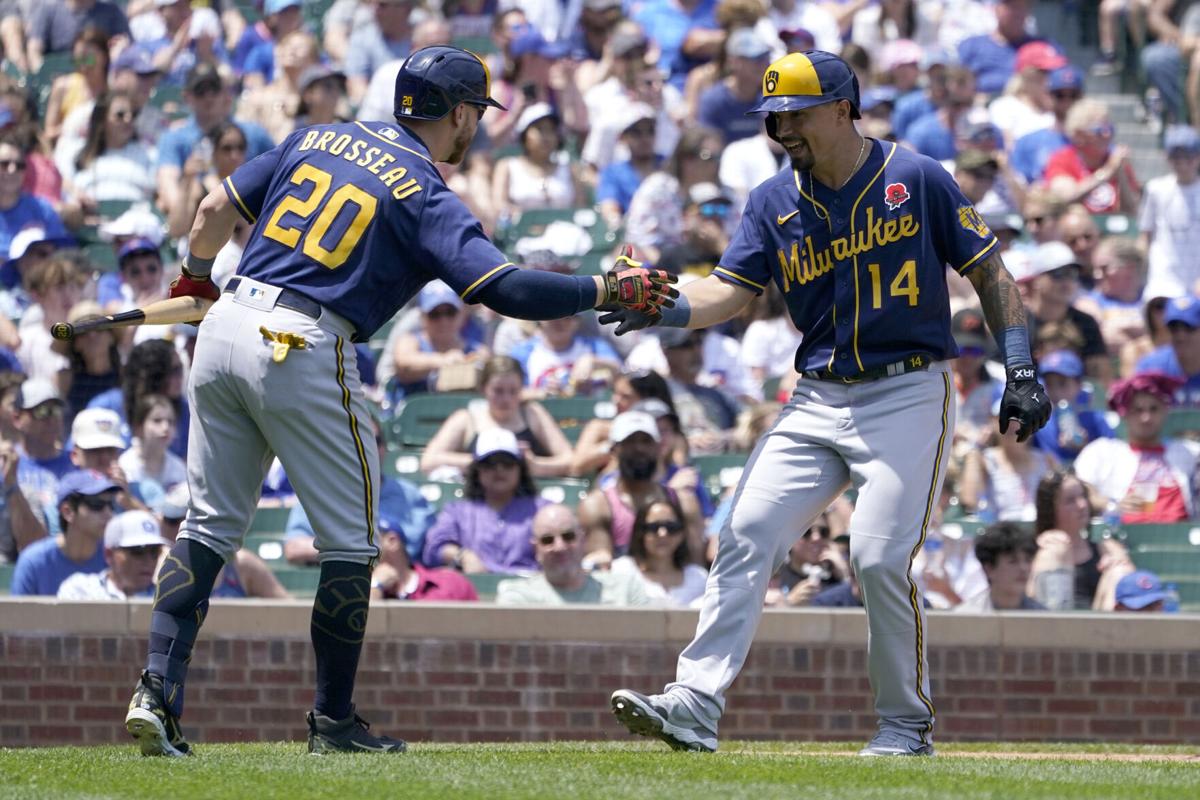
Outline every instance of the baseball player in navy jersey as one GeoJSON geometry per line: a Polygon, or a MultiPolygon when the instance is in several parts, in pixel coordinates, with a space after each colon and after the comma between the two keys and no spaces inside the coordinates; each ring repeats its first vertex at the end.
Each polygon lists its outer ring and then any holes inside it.
{"type": "Polygon", "coordinates": [[[612,695],[612,710],[633,733],[659,737],[676,749],[714,751],[726,691],[743,665],[761,613],[769,579],[794,542],[831,501],[852,485],[859,495],[850,523],[850,552],[868,618],[869,671],[879,728],[862,755],[931,755],[934,718],[925,653],[925,621],[920,593],[909,572],[938,501],[953,431],[955,406],[948,360],[958,355],[951,333],[945,269],[953,269],[971,280],[1006,356],[1008,377],[999,420],[1002,431],[1016,423],[1022,441],[1046,423],[1051,408],[1034,374],[1017,287],[998,256],[998,242],[940,164],[890,143],[860,137],[852,120],[858,119],[858,84],[847,64],[832,54],[812,51],[787,55],[769,66],[763,77],[763,99],[753,111],[766,114],[767,132],[788,151],[792,165],[751,191],[740,228],[711,276],[687,285],[675,306],[659,318],[623,309],[600,318],[626,331],[657,324],[701,329],[731,318],[772,280],[783,293],[793,322],[806,334],[794,360],[801,377],[789,402],[748,459],[706,588],[697,633],[678,659],[676,681],[654,696],[621,689],[612,695]]]}
{"type": "Polygon", "coordinates": [[[371,567],[378,554],[375,538],[379,468],[369,413],[363,397],[352,342],[365,341],[428,281],[441,278],[469,302],[481,302],[505,316],[548,320],[595,307],[637,307],[653,315],[671,302],[673,278],[623,259],[604,277],[568,276],[518,268],[492,245],[479,224],[441,178],[434,162],[460,163],[488,106],[502,108],[490,95],[490,75],[479,57],[454,47],[435,46],[412,53],[398,73],[395,96],[396,123],[346,123],[299,129],[276,148],[242,166],[201,203],[182,273],[172,285],[171,296],[199,296],[217,300],[201,323],[187,390],[194,413],[187,454],[191,501],[176,544],[160,572],[151,623],[148,661],[131,701],[125,725],[147,755],[185,755],[190,749],[178,726],[188,663],[218,569],[237,551],[251,520],[265,472],[278,455],[315,529],[322,568],[310,626],[316,659],[316,695],[308,720],[310,752],[351,751],[404,752],[405,742],[371,733],[350,702],[367,617],[371,567]],[[229,238],[239,216],[255,227],[235,276],[221,294],[208,278],[215,255],[229,238]]]}

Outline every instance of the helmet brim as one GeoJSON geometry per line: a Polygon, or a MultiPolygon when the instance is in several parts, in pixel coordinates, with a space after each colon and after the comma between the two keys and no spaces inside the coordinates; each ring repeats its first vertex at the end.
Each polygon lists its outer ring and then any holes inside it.
{"type": "Polygon", "coordinates": [[[838,101],[846,98],[838,97],[789,95],[791,96],[770,96],[764,97],[752,108],[747,111],[746,115],[751,115],[800,110],[838,101]]]}

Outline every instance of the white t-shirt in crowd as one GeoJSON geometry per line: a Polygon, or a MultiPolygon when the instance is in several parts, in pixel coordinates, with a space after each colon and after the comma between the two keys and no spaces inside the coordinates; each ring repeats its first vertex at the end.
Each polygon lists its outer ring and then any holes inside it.
{"type": "Polygon", "coordinates": [[[1151,234],[1147,260],[1147,281],[1143,298],[1187,296],[1200,276],[1200,261],[1195,254],[1200,253],[1200,179],[1184,187],[1179,184],[1173,173],[1152,179],[1146,183],[1137,224],[1140,231],[1151,234]]]}
{"type": "Polygon", "coordinates": [[[726,145],[721,156],[718,177],[719,183],[735,195],[735,206],[744,207],[751,190],[775,175],[787,164],[786,155],[773,153],[770,148],[770,141],[764,132],[760,135],[741,139],[726,145]]]}
{"type": "MultiPolygon", "coordinates": [[[[796,352],[803,338],[802,334],[797,330],[788,317],[784,315],[773,319],[757,320],[750,324],[742,338],[740,357],[742,365],[748,369],[753,368],[765,369],[768,377],[772,378],[782,376],[793,366],[796,352]]],[[[761,384],[757,393],[761,395],[761,384]]]]}
{"type": "Polygon", "coordinates": [[[97,600],[125,600],[126,596],[111,580],[110,571],[106,569],[98,573],[76,573],[67,578],[60,586],[57,593],[57,599],[86,601],[97,600]]]}
{"type": "Polygon", "coordinates": [[[683,580],[680,585],[669,588],[647,578],[643,573],[632,556],[623,556],[612,561],[611,571],[615,574],[626,575],[641,581],[650,605],[665,607],[682,608],[695,605],[703,596],[708,574],[706,570],[693,564],[683,566],[683,580]]]}

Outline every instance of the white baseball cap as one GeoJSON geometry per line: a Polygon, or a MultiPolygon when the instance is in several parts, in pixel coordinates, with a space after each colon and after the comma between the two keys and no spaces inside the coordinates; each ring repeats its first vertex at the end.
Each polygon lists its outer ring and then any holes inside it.
{"type": "Polygon", "coordinates": [[[74,419],[71,430],[73,444],[83,450],[91,450],[103,448],[113,448],[126,449],[126,444],[121,434],[121,421],[116,412],[108,409],[94,408],[81,410],[74,419]]]}
{"type": "Polygon", "coordinates": [[[638,410],[630,410],[615,417],[610,428],[609,438],[610,444],[618,444],[623,442],[635,433],[641,432],[647,434],[656,442],[660,441],[660,436],[656,420],[649,412],[638,410]]]}
{"type": "Polygon", "coordinates": [[[187,482],[180,482],[167,491],[159,510],[164,519],[173,520],[183,520],[190,502],[190,492],[187,482]]]}
{"type": "Polygon", "coordinates": [[[439,306],[444,305],[451,305],[457,309],[463,307],[463,302],[456,292],[444,282],[439,280],[434,280],[426,284],[420,291],[418,298],[418,305],[421,312],[428,313],[439,306]]]}
{"type": "Polygon", "coordinates": [[[475,445],[474,452],[475,460],[481,461],[496,453],[505,453],[519,460],[523,458],[518,440],[512,431],[498,427],[485,430],[478,434],[475,445]]]}
{"type": "Polygon", "coordinates": [[[105,527],[104,540],[104,548],[130,548],[150,545],[169,546],[170,542],[162,536],[159,524],[153,515],[143,510],[132,510],[113,516],[105,527]]]}
{"type": "Polygon", "coordinates": [[[49,380],[41,378],[29,378],[22,383],[20,389],[20,410],[30,410],[48,401],[64,402],[57,389],[49,380]]]}

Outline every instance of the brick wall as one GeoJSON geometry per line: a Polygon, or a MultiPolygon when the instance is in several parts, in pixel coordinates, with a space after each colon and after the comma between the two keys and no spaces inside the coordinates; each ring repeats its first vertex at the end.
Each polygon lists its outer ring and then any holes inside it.
{"type": "MultiPolygon", "coordinates": [[[[417,741],[598,739],[626,737],[607,711],[607,695],[618,686],[654,691],[672,676],[675,656],[694,630],[696,613],[594,609],[522,611],[502,608],[398,605],[373,609],[355,697],[361,711],[378,729],[417,741]]],[[[933,614],[930,621],[930,665],[940,740],[1088,740],[1190,742],[1200,737],[1200,652],[1195,651],[1196,618],[1032,615],[979,617],[933,614]]],[[[120,722],[146,647],[149,610],[145,603],[86,605],[0,599],[0,746],[125,742],[120,722]]],[[[865,625],[861,612],[768,612],[746,667],[731,693],[721,735],[729,738],[864,740],[874,729],[865,665],[865,625]]],[[[304,735],[303,712],[311,703],[313,661],[307,637],[308,607],[300,602],[214,605],[192,661],[185,729],[196,742],[299,739],[304,735]]]]}

